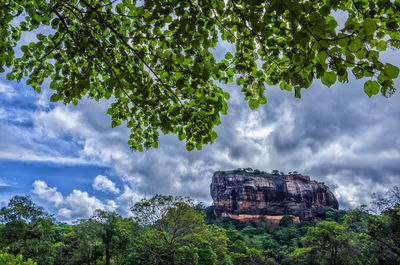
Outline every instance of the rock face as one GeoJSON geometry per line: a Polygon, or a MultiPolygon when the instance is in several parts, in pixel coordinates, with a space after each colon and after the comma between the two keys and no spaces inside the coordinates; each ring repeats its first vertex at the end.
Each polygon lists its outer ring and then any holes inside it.
{"type": "Polygon", "coordinates": [[[213,174],[210,190],[213,200],[215,217],[219,220],[234,219],[246,222],[258,222],[264,219],[276,226],[281,218],[286,215],[292,215],[295,221],[307,221],[315,219],[319,211],[324,208],[338,209],[338,202],[333,194],[328,187],[321,183],[312,180],[307,176],[297,175],[274,175],[266,173],[257,174],[245,172],[235,173],[217,171],[213,174]]]}

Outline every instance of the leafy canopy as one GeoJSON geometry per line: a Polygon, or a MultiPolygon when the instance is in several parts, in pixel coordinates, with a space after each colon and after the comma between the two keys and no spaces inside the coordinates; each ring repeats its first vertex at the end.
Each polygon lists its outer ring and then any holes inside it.
{"type": "Polygon", "coordinates": [[[7,71],[7,79],[20,81],[26,76],[26,83],[39,92],[45,79],[51,79],[50,88],[55,91],[50,100],[76,104],[84,95],[96,100],[113,98],[113,102],[108,111],[114,127],[124,121],[131,130],[129,145],[136,150],[158,146],[159,132],[177,134],[180,140],[185,140],[187,150],[200,149],[203,144],[212,143],[217,136],[213,128],[220,123],[220,114],[226,114],[229,94],[220,87],[220,83],[231,83],[235,79],[251,109],[267,102],[264,92],[267,85],[279,85],[282,90],[293,91],[298,98],[302,88],[308,88],[316,78],[328,87],[338,82],[348,82],[350,73],[358,79],[368,77],[364,87],[365,93],[370,97],[379,93],[389,97],[395,90],[393,80],[399,76],[399,68],[389,63],[384,63],[379,60],[380,53],[389,47],[400,48],[400,1],[382,0],[377,1],[359,0],[290,0],[252,1],[232,0],[225,1],[209,0],[146,0],[142,1],[128,0],[117,1],[113,0],[3,0],[0,4],[0,72],[7,71]],[[37,40],[21,47],[22,56],[16,56],[14,49],[24,32],[41,32],[36,35],[37,40]],[[234,54],[227,52],[221,60],[216,60],[214,52],[217,43],[227,42],[235,46],[234,54]],[[339,30],[335,14],[344,16],[345,26],[339,30]]]}

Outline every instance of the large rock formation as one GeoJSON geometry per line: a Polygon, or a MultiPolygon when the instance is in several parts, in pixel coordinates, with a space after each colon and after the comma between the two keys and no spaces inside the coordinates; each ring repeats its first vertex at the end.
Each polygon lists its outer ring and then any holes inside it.
{"type": "Polygon", "coordinates": [[[263,219],[268,221],[276,226],[281,218],[286,215],[293,215],[295,221],[315,219],[320,210],[324,208],[338,209],[338,202],[332,192],[324,184],[310,179],[309,177],[298,174],[292,175],[275,175],[262,172],[252,173],[244,171],[223,172],[219,171],[214,173],[210,189],[213,200],[215,217],[219,220],[234,219],[246,222],[258,222],[263,219]]]}

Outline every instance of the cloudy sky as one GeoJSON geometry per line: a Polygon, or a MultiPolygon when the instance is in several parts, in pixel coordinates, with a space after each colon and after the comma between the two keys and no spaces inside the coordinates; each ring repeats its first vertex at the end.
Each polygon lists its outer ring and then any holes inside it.
{"type": "MultiPolygon", "coordinates": [[[[286,172],[295,170],[328,185],[339,200],[341,209],[353,208],[368,202],[373,192],[380,193],[400,183],[400,91],[388,99],[379,95],[370,99],[363,91],[363,80],[352,80],[346,84],[337,84],[328,89],[317,80],[308,90],[303,90],[301,99],[295,99],[292,93],[282,91],[275,87],[268,88],[266,94],[269,102],[255,111],[250,110],[236,85],[228,85],[223,88],[231,94],[228,115],[222,117],[222,123],[217,129],[219,137],[212,145],[204,147],[202,151],[186,151],[184,142],[179,142],[176,135],[161,136],[159,148],[140,152],[132,152],[127,145],[129,131],[123,126],[112,128],[110,118],[105,112],[112,101],[81,100],[77,106],[49,102],[50,91],[46,89],[39,95],[23,83],[9,82],[2,73],[0,81],[0,203],[4,206],[13,195],[31,195],[34,201],[56,215],[58,219],[67,221],[89,217],[95,209],[115,210],[125,215],[129,214],[129,207],[142,198],[159,194],[188,196],[209,205],[211,201],[209,187],[213,171],[248,167],[268,171],[275,169],[286,172]]],[[[397,63],[400,59],[396,51],[390,51],[382,58],[397,63]]]]}

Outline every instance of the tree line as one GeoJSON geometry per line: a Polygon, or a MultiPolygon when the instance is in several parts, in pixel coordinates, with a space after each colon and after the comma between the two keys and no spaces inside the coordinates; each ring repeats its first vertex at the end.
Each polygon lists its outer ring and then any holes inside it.
{"type": "Polygon", "coordinates": [[[14,196],[8,204],[0,209],[0,263],[8,265],[36,265],[75,264],[97,265],[122,264],[214,264],[223,265],[234,264],[323,264],[337,265],[342,264],[400,264],[400,188],[394,187],[389,196],[375,198],[374,208],[363,206],[357,209],[345,211],[341,210],[323,209],[319,214],[318,220],[296,224],[289,215],[282,218],[279,227],[275,228],[267,223],[247,224],[236,221],[224,222],[217,222],[214,217],[212,208],[205,208],[188,198],[157,195],[149,199],[144,199],[131,207],[132,217],[123,217],[114,212],[96,210],[91,218],[78,220],[72,224],[61,223],[26,196],[14,196]]]}

